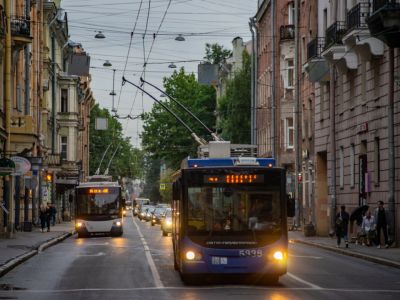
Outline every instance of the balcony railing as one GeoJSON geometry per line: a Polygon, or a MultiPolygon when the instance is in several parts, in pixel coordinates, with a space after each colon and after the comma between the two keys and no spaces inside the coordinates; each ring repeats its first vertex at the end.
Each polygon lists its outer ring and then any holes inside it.
{"type": "Polygon", "coordinates": [[[347,30],[349,31],[355,29],[368,28],[368,26],[366,22],[366,18],[369,17],[370,13],[370,3],[368,2],[362,2],[355,5],[352,9],[351,8],[347,14],[347,30]]]}
{"type": "Polygon", "coordinates": [[[330,47],[335,44],[342,44],[342,39],[346,31],[346,29],[345,22],[338,21],[329,26],[326,30],[325,45],[325,49],[329,48],[330,47]]]}
{"type": "Polygon", "coordinates": [[[373,0],[372,7],[373,5],[373,10],[374,12],[382,8],[383,7],[387,6],[388,8],[392,7],[393,8],[400,8],[400,1],[398,0],[373,0]]]}
{"type": "Polygon", "coordinates": [[[295,36],[295,29],[294,25],[282,25],[280,28],[280,40],[293,40],[295,36]]]}
{"type": "Polygon", "coordinates": [[[307,60],[313,59],[316,58],[321,58],[321,53],[323,52],[325,43],[325,39],[323,38],[315,38],[308,43],[307,48],[307,60]]]}
{"type": "Polygon", "coordinates": [[[30,37],[30,19],[25,17],[12,16],[11,19],[11,31],[12,35],[17,36],[30,37]]]}

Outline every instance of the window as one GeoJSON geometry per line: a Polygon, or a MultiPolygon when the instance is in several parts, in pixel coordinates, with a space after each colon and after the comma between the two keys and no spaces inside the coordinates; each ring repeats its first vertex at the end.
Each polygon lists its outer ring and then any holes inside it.
{"type": "Polygon", "coordinates": [[[285,143],[286,149],[293,149],[294,147],[294,123],[293,118],[286,118],[285,123],[285,143]]]}
{"type": "Polygon", "coordinates": [[[376,137],[374,140],[374,180],[375,186],[378,186],[380,182],[380,141],[379,137],[376,137]]]}
{"type": "Polygon", "coordinates": [[[61,159],[63,160],[67,160],[67,150],[68,144],[67,142],[68,140],[66,136],[62,136],[61,139],[61,159]]]}
{"type": "Polygon", "coordinates": [[[323,32],[324,36],[327,28],[328,16],[327,9],[326,7],[323,11],[323,32]]]}
{"type": "Polygon", "coordinates": [[[293,59],[287,59],[287,88],[293,88],[294,86],[294,64],[293,59]]]}
{"type": "Polygon", "coordinates": [[[351,144],[350,151],[350,186],[353,187],[355,186],[355,145],[353,144],[351,144]]]}
{"type": "Polygon", "coordinates": [[[22,112],[22,97],[21,92],[22,94],[21,87],[19,84],[17,84],[16,89],[16,107],[17,111],[22,112]]]}
{"type": "Polygon", "coordinates": [[[344,186],[344,148],[342,147],[340,147],[339,158],[339,182],[340,188],[343,188],[344,186]]]}
{"type": "Polygon", "coordinates": [[[61,92],[61,112],[63,113],[68,112],[68,89],[62,89],[61,92]]]}
{"type": "Polygon", "coordinates": [[[294,25],[295,21],[295,11],[294,2],[290,2],[288,5],[288,25],[294,25]]]}

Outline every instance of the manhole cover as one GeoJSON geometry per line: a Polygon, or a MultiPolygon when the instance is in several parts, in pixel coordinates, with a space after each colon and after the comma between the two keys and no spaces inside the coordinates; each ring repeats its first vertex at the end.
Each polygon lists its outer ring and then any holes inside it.
{"type": "Polygon", "coordinates": [[[10,284],[0,284],[0,290],[26,290],[26,288],[17,287],[10,284]]]}

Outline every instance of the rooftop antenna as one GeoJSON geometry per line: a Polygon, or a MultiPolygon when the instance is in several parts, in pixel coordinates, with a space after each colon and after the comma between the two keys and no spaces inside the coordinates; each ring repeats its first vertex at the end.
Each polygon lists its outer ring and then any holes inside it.
{"type": "Polygon", "coordinates": [[[220,137],[210,129],[196,116],[186,107],[167,93],[163,90],[162,90],[153,84],[140,77],[140,82],[141,80],[142,84],[145,83],[151,86],[159,91],[170,99],[177,104],[201,124],[212,137],[214,140],[215,141],[222,141],[224,140],[220,137]]]}
{"type": "Polygon", "coordinates": [[[164,104],[138,85],[135,84],[130,81],[128,81],[123,75],[122,80],[122,84],[123,86],[126,82],[134,86],[146,94],[159,104],[166,110],[176,118],[191,134],[192,138],[200,145],[206,145],[207,143],[205,140],[197,136],[197,134],[180,118],[164,104]]]}

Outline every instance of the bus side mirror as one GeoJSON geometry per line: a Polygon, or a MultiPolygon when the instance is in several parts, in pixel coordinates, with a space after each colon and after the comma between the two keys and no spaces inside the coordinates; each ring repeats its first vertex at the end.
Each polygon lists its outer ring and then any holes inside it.
{"type": "Polygon", "coordinates": [[[293,198],[289,195],[287,195],[287,217],[294,217],[295,215],[295,202],[294,198],[293,198]]]}

